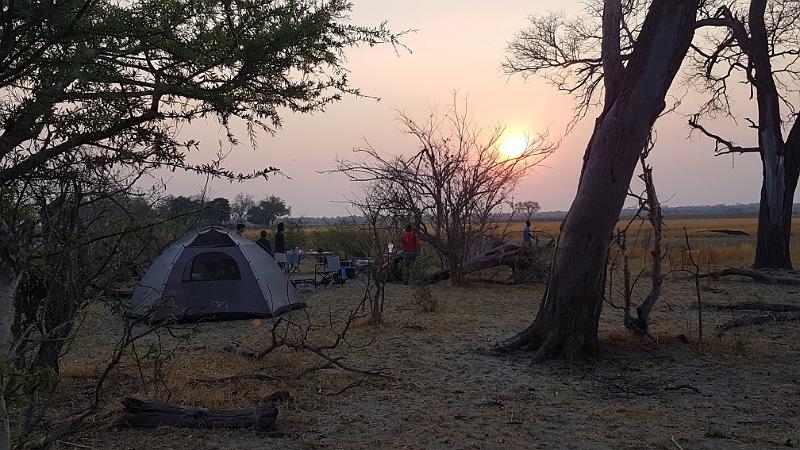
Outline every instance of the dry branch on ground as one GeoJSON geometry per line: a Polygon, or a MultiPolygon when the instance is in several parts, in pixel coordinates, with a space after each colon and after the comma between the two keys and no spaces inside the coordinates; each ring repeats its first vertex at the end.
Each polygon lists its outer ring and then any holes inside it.
{"type": "Polygon", "coordinates": [[[781,312],[800,311],[800,305],[752,302],[740,302],[728,304],[721,304],[704,302],[702,307],[727,310],[751,310],[760,311],[781,312]]]}
{"type": "Polygon", "coordinates": [[[800,274],[793,272],[778,270],[774,271],[768,270],[732,268],[728,268],[723,270],[699,275],[700,278],[732,276],[740,276],[752,278],[755,281],[772,284],[796,285],[800,285],[800,274]]]}
{"type": "Polygon", "coordinates": [[[796,312],[781,313],[753,316],[746,316],[735,318],[716,327],[720,333],[734,328],[746,326],[770,323],[775,323],[800,320],[800,311],[794,311],[796,312]]]}

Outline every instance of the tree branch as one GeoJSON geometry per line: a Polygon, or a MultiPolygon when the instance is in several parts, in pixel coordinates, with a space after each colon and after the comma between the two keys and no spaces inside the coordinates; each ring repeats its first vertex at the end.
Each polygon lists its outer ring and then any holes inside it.
{"type": "Polygon", "coordinates": [[[718,156],[735,153],[741,154],[746,153],[756,153],[760,152],[760,148],[756,147],[742,147],[737,145],[731,141],[725,139],[720,136],[709,131],[699,123],[699,116],[696,114],[689,119],[688,124],[694,129],[699,131],[706,136],[713,139],[715,142],[715,156],[718,156]]]}

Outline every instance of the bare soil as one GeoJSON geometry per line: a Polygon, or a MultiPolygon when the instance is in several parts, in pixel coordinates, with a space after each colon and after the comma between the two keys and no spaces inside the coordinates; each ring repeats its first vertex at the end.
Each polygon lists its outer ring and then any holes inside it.
{"type": "MultiPolygon", "coordinates": [[[[496,354],[491,345],[523,328],[533,319],[544,287],[477,284],[461,287],[438,285],[432,289],[439,311],[421,314],[412,303],[413,287],[392,284],[388,290],[385,325],[374,328],[361,319],[347,336],[352,348],[342,345],[333,352],[350,365],[363,369],[385,369],[392,377],[373,377],[331,368],[314,371],[297,380],[285,378],[325,363],[307,352],[283,349],[255,362],[222,350],[233,341],[255,349],[266,346],[269,322],[248,321],[201,324],[187,344],[165,337],[161,344],[178,346],[172,356],[164,360],[153,384],[152,363],[140,373],[131,361],[115,373],[107,392],[108,406],[90,429],[62,444],[62,448],[154,449],[369,448],[565,448],[585,449],[700,448],[763,449],[800,445],[800,322],[778,323],[734,330],[719,338],[713,328],[741,312],[705,310],[704,341],[699,343],[693,281],[671,278],[652,318],[652,339],[631,337],[622,328],[621,311],[605,305],[601,326],[603,352],[594,360],[578,364],[559,362],[532,364],[529,354],[496,354]],[[274,432],[172,429],[138,430],[108,425],[119,416],[119,398],[128,395],[217,408],[232,408],[256,405],[280,390],[289,395],[277,403],[280,415],[274,432]],[[276,378],[248,379],[254,372],[276,378]]],[[[102,313],[90,318],[64,365],[66,393],[61,403],[63,412],[80,404],[114,341],[119,325],[102,313]]],[[[717,303],[748,301],[800,304],[797,287],[765,286],[742,280],[703,280],[703,300],[717,303]]],[[[362,299],[362,285],[350,281],[343,287],[321,288],[305,293],[308,309],[293,312],[295,319],[324,325],[333,317],[343,317],[362,299]]],[[[324,343],[334,338],[328,327],[314,333],[313,342],[324,343]]]]}

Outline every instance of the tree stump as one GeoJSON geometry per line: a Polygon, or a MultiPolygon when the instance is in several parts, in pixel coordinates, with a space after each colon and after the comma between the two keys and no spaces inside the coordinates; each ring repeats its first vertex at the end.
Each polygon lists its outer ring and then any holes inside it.
{"type": "Polygon", "coordinates": [[[278,409],[272,406],[258,406],[236,410],[225,410],[213,411],[203,408],[163,403],[155,401],[144,401],[129,397],[122,400],[124,408],[122,419],[123,423],[135,428],[149,428],[161,426],[171,426],[183,428],[249,428],[263,430],[272,426],[278,416],[278,409]]]}

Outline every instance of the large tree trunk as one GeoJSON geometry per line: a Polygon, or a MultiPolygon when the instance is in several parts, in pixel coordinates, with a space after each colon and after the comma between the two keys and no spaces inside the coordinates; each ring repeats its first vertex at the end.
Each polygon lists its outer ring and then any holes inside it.
{"type": "Polygon", "coordinates": [[[8,369],[13,365],[13,351],[11,351],[11,330],[14,318],[14,298],[21,279],[21,273],[19,265],[20,259],[19,250],[23,244],[18,233],[14,233],[1,218],[0,221],[0,369],[0,429],[0,450],[6,450],[10,449],[11,442],[9,414],[5,400],[5,392],[8,380],[2,373],[8,373],[8,369]]]}
{"type": "Polygon", "coordinates": [[[784,182],[784,177],[766,177],[768,169],[765,163],[764,170],[764,178],[762,184],[757,233],[756,255],[753,267],[759,269],[779,269],[792,270],[792,265],[790,253],[790,243],[792,212],[792,206],[794,194],[794,190],[790,191],[784,182]],[[776,198],[769,194],[780,189],[785,190],[781,195],[780,202],[774,203],[776,198]]]}
{"type": "MultiPolygon", "coordinates": [[[[12,267],[8,267],[4,262],[0,264],[0,342],[2,354],[0,356],[0,364],[4,371],[13,364],[11,355],[8,351],[14,314],[13,307],[14,296],[21,277],[12,267]]],[[[0,450],[6,450],[10,449],[10,425],[9,414],[5,400],[5,392],[8,381],[5,376],[0,376],[0,450]]]]}
{"type": "Polygon", "coordinates": [[[793,269],[789,249],[792,207],[797,169],[797,158],[787,157],[787,147],[782,136],[779,97],[770,62],[769,37],[764,18],[767,0],[751,0],[749,19],[751,35],[751,48],[750,61],[755,70],[754,83],[756,89],[759,114],[758,135],[763,174],[754,268],[793,269]]]}
{"type": "MultiPolygon", "coordinates": [[[[621,74],[621,82],[606,80],[606,88],[618,85],[618,91],[597,121],[586,154],[576,197],[562,226],[548,286],[535,321],[526,330],[499,346],[500,350],[537,350],[536,360],[558,357],[577,359],[596,352],[599,347],[597,331],[604,293],[604,277],[610,239],[621,210],[638,160],[647,142],[652,125],[664,108],[666,94],[688,50],[693,35],[698,0],[655,0],[651,6],[629,63],[621,74]]],[[[604,23],[604,30],[619,28],[604,23]]]]}

